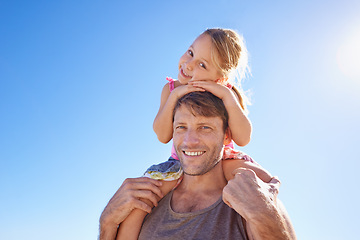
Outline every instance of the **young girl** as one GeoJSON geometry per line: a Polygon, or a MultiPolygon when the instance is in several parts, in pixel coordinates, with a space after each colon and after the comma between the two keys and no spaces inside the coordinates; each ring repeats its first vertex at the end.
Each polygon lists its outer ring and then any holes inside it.
{"type": "MultiPolygon", "coordinates": [[[[208,91],[223,100],[224,104],[229,115],[229,126],[232,138],[235,143],[240,146],[245,146],[250,141],[251,131],[251,124],[246,115],[246,99],[240,87],[234,87],[236,73],[240,76],[239,83],[247,68],[247,52],[243,43],[240,37],[235,31],[228,29],[208,29],[195,39],[190,47],[180,59],[178,66],[179,69],[178,80],[167,78],[168,82],[162,90],[160,108],[153,125],[154,130],[161,142],[167,143],[172,139],[173,129],[173,110],[178,99],[189,92],[198,91],[208,91]]],[[[166,162],[156,165],[151,166],[144,175],[151,178],[163,180],[161,190],[164,196],[171,191],[181,179],[182,173],[180,162],[173,147],[170,159],[166,162]]],[[[271,178],[270,174],[264,170],[258,165],[247,155],[239,151],[234,150],[232,143],[224,147],[223,162],[224,177],[228,180],[233,178],[232,173],[234,169],[241,167],[252,169],[265,182],[269,182],[271,178]]],[[[142,222],[147,213],[136,208],[120,225],[118,232],[117,239],[137,239],[141,228],[142,222]]],[[[143,201],[152,205],[149,201],[143,201]]]]}

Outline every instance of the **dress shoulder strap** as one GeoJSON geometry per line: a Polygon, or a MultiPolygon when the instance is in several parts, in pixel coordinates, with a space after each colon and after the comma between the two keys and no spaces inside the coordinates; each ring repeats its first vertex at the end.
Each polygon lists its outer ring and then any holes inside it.
{"type": "Polygon", "coordinates": [[[175,88],[174,83],[174,79],[170,77],[166,77],[166,80],[169,81],[169,89],[171,93],[174,89],[175,88]]]}

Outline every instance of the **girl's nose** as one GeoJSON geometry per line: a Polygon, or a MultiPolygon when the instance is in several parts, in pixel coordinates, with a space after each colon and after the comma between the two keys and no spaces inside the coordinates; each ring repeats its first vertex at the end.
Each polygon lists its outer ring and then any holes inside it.
{"type": "Polygon", "coordinates": [[[192,60],[191,60],[187,62],[186,65],[186,69],[192,71],[193,69],[193,64],[194,64],[192,60]]]}

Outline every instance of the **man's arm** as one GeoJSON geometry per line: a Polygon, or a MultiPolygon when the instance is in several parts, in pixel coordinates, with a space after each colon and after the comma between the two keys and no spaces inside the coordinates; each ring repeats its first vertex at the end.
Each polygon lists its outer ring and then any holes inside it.
{"type": "Polygon", "coordinates": [[[246,226],[248,233],[250,239],[265,239],[269,240],[292,239],[296,239],[295,231],[294,230],[289,217],[282,203],[277,199],[278,187],[280,183],[275,177],[270,183],[265,183],[260,180],[252,170],[240,168],[236,170],[236,173],[234,179],[230,180],[223,190],[223,201],[240,214],[246,221],[246,226]]]}
{"type": "Polygon", "coordinates": [[[158,198],[162,198],[163,196],[159,188],[162,184],[161,182],[153,179],[147,178],[140,178],[126,179],[118,190],[110,200],[101,215],[100,220],[100,227],[99,240],[115,240],[119,224],[124,221],[127,216],[131,213],[131,211],[137,208],[149,213],[150,213],[152,207],[139,199],[146,199],[151,202],[156,207],[158,203],[158,198]]]}
{"type": "Polygon", "coordinates": [[[264,212],[259,212],[257,217],[252,219],[251,222],[246,221],[246,227],[249,234],[249,239],[274,239],[281,240],[283,239],[290,240],[296,239],[296,235],[292,225],[289,217],[282,203],[278,200],[278,202],[274,209],[271,207],[264,212]]]}

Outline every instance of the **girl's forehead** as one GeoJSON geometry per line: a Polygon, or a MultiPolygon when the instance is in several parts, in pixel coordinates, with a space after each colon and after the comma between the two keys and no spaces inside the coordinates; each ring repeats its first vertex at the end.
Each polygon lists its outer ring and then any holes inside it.
{"type": "MultiPolygon", "coordinates": [[[[212,43],[211,37],[207,34],[202,34],[200,35],[196,38],[192,44],[192,46],[201,46],[212,47],[213,44],[212,43]]],[[[212,50],[208,49],[206,49],[210,52],[212,50]]]]}
{"type": "Polygon", "coordinates": [[[216,50],[211,38],[208,34],[203,33],[196,38],[190,47],[193,48],[194,54],[198,54],[198,56],[204,59],[210,63],[215,67],[218,65],[215,63],[215,59],[219,60],[219,55],[217,51],[216,50]]]}

